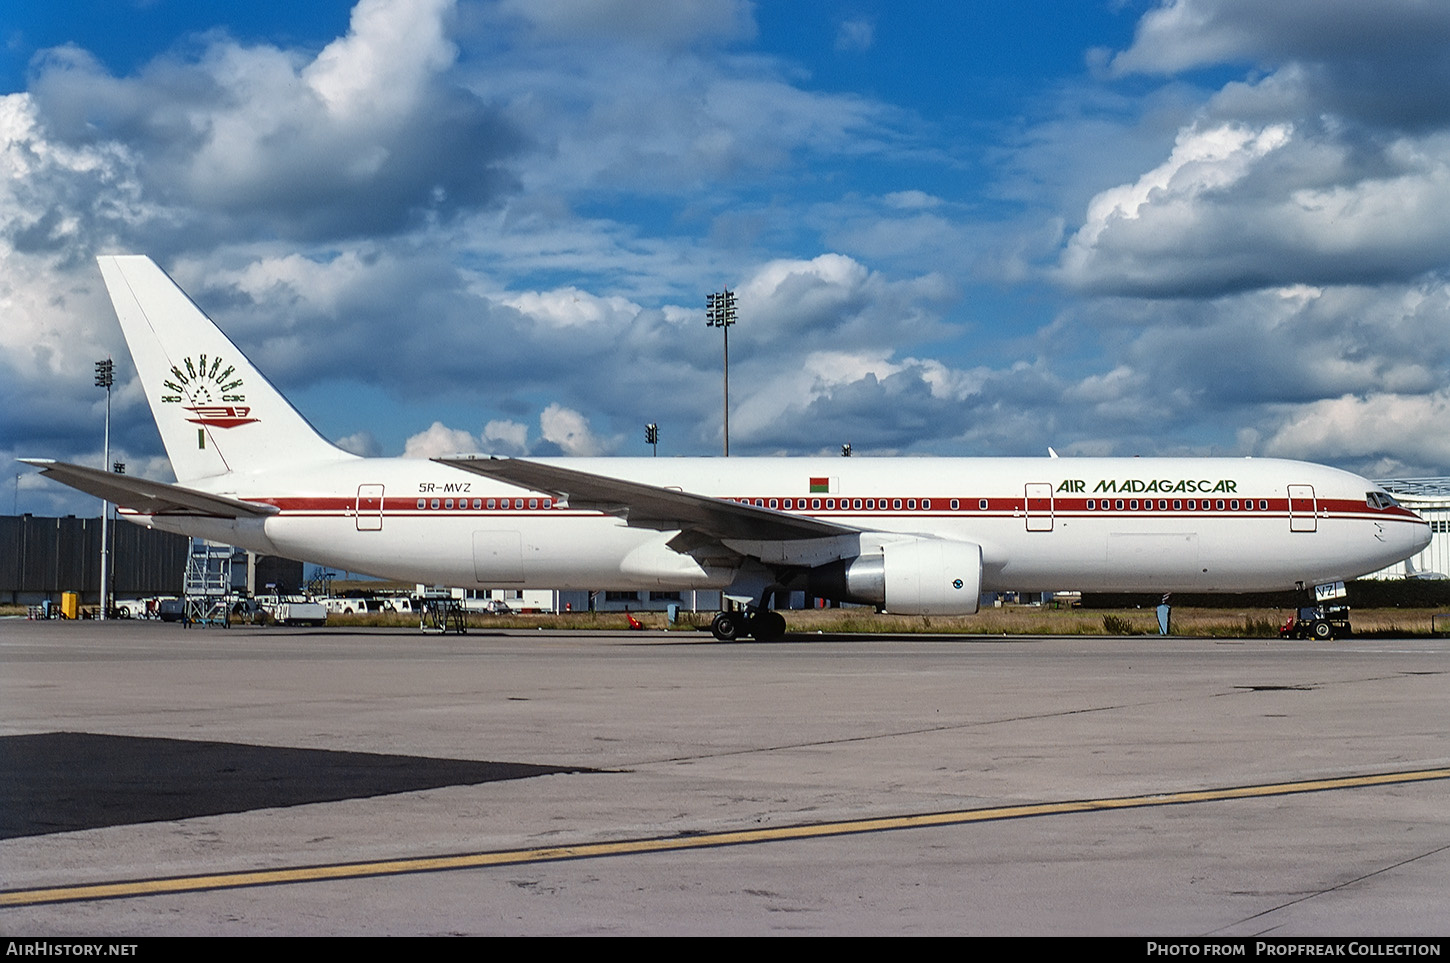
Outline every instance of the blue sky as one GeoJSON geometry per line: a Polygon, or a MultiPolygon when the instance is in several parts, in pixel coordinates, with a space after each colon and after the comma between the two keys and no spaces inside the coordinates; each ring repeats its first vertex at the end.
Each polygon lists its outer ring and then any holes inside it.
{"type": "Polygon", "coordinates": [[[114,446],[133,472],[165,479],[169,472],[93,262],[96,253],[151,253],[328,436],[361,453],[646,454],[642,424],[660,423],[660,454],[709,455],[720,451],[720,336],[704,326],[704,295],[727,284],[738,292],[740,321],[731,334],[732,454],[808,454],[851,442],[858,455],[1202,454],[1302,457],[1380,476],[1450,473],[1450,7],[1410,0],[894,3],[399,0],[298,4],[150,1],[10,5],[0,61],[0,454],[18,483],[21,512],[91,510],[12,459],[33,454],[99,465],[101,401],[90,363],[109,352],[118,359],[114,446]]]}

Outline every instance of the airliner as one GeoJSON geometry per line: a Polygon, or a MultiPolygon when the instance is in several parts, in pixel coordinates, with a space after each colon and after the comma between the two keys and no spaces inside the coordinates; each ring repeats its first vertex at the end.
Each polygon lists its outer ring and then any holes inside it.
{"type": "Polygon", "coordinates": [[[99,266],[177,479],[171,484],[45,459],[25,459],[54,479],[119,505],[125,518],[145,526],[395,580],[454,586],[567,589],[718,590],[732,603],[711,624],[716,639],[778,640],[787,630],[778,608],[789,591],[911,615],[971,615],[984,592],[1065,590],[1214,593],[1310,589],[1377,571],[1425,548],[1430,526],[1376,484],[1349,472],[1297,461],[1249,458],[514,458],[469,453],[433,459],[365,458],[343,451],[324,439],[161,268],[146,256],[100,256],[99,266]]]}

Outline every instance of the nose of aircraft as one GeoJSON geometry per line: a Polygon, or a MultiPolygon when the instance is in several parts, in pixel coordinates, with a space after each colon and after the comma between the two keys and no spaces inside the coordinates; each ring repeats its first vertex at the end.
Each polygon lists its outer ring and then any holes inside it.
{"type": "Polygon", "coordinates": [[[1408,526],[1410,530],[1409,538],[1410,544],[1409,550],[1410,554],[1417,554],[1425,549],[1430,543],[1432,536],[1431,525],[1417,515],[1420,524],[1408,526]]]}

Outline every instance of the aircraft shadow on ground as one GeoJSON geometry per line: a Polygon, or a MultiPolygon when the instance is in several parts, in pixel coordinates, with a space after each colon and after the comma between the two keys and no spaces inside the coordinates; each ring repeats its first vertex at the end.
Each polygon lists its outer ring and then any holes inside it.
{"type": "Polygon", "coordinates": [[[70,732],[0,736],[0,770],[7,774],[0,791],[0,839],[317,803],[563,773],[597,772],[586,768],[436,758],[70,732]]]}

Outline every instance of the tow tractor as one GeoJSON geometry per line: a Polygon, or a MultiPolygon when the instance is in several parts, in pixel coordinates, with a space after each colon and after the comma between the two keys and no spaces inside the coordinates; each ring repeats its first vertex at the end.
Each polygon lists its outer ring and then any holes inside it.
{"type": "Polygon", "coordinates": [[[1324,641],[1351,635],[1349,606],[1341,604],[1320,604],[1299,608],[1279,630],[1280,638],[1314,639],[1324,641]]]}

